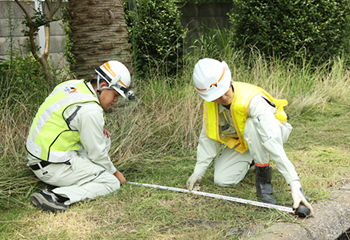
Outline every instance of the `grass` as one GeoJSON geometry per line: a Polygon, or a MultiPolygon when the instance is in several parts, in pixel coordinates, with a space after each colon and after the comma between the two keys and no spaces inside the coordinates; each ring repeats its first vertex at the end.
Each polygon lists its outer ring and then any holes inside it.
{"type": "MultiPolygon", "coordinates": [[[[27,132],[35,113],[34,106],[29,105],[32,96],[27,93],[13,97],[18,103],[10,106],[6,101],[1,101],[0,144],[0,207],[2,208],[0,222],[0,239],[213,239],[243,239],[277,222],[301,222],[296,216],[283,212],[194,195],[125,184],[116,193],[72,205],[67,212],[55,214],[44,213],[31,206],[29,199],[30,194],[46,186],[37,180],[25,165],[26,153],[24,147],[27,132]]],[[[334,61],[331,70],[321,66],[317,69],[310,70],[308,65],[299,67],[291,62],[278,61],[268,62],[257,54],[251,57],[252,64],[243,64],[243,57],[238,53],[227,52],[225,56],[235,81],[244,81],[257,84],[276,96],[288,99],[289,105],[286,109],[290,116],[294,130],[285,146],[286,153],[295,166],[301,180],[304,192],[312,204],[329,199],[329,191],[349,182],[350,133],[349,74],[341,60],[334,61]]],[[[191,74],[196,58],[187,58],[188,63],[184,73],[175,79],[156,77],[146,84],[137,84],[137,100],[131,103],[120,101],[117,105],[107,116],[107,127],[112,134],[112,147],[110,153],[118,169],[124,173],[128,181],[156,184],[181,188],[185,188],[187,179],[192,173],[196,160],[196,144],[202,121],[202,101],[191,84],[191,74]]],[[[235,186],[227,188],[221,188],[213,184],[213,166],[210,165],[201,183],[202,191],[247,199],[256,200],[254,172],[251,168],[242,182],[235,186]]],[[[274,193],[280,205],[292,207],[292,200],[290,190],[272,160],[274,193]]]]}

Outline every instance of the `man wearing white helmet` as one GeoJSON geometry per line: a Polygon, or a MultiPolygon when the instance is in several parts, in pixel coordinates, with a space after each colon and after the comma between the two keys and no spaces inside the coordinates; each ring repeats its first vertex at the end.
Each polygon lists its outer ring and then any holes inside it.
{"type": "Polygon", "coordinates": [[[133,99],[134,95],[128,88],[131,83],[130,74],[127,68],[121,63],[117,61],[109,61],[95,69],[97,78],[89,82],[81,80],[72,80],[64,82],[55,87],[52,93],[48,96],[40,107],[34,119],[27,138],[26,147],[28,153],[27,164],[38,178],[49,185],[56,186],[53,190],[45,190],[32,194],[30,198],[33,205],[45,211],[66,211],[68,205],[81,200],[90,199],[116,191],[126,181],[122,173],[115,168],[108,154],[110,147],[110,134],[104,127],[104,119],[103,110],[113,106],[118,100],[119,95],[125,98],[133,99]]]}
{"type": "Polygon", "coordinates": [[[275,161],[277,168],[291,187],[294,204],[292,208],[297,209],[301,203],[307,207],[313,212],[312,208],[303,193],[299,179],[294,167],[286,155],[283,146],[292,130],[292,126],[287,121],[287,115],[282,108],[288,104],[286,100],[276,99],[263,89],[259,87],[246,83],[232,81],[230,69],[227,64],[213,59],[206,58],[198,61],[193,71],[193,81],[198,93],[205,101],[203,106],[204,114],[203,127],[199,139],[197,151],[197,161],[193,173],[187,181],[188,190],[198,190],[200,182],[205,173],[207,168],[220,150],[221,143],[226,145],[214,162],[214,182],[220,186],[226,187],[239,183],[245,176],[251,165],[255,165],[256,190],[258,199],[266,203],[277,204],[271,184],[271,169],[269,165],[269,156],[275,161]]]}

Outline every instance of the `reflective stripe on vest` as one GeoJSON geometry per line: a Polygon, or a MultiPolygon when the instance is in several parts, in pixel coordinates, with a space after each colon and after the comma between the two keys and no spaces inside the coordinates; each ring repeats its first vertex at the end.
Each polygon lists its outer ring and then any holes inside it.
{"type": "Polygon", "coordinates": [[[72,104],[88,102],[94,102],[98,103],[98,101],[82,80],[72,80],[67,82],[62,83],[57,86],[40,107],[34,119],[27,139],[26,148],[29,153],[39,159],[52,162],[64,162],[70,159],[76,155],[76,151],[80,149],[79,145],[77,144],[80,140],[80,136],[78,131],[71,130],[63,117],[64,111],[72,104]]]}
{"type": "Polygon", "coordinates": [[[232,119],[239,139],[235,139],[232,137],[226,136],[223,138],[221,137],[222,133],[219,129],[219,121],[218,104],[214,102],[204,102],[203,108],[204,114],[204,122],[206,135],[210,138],[222,143],[223,143],[230,148],[232,148],[236,146],[235,150],[241,153],[243,153],[248,149],[248,145],[244,139],[244,130],[246,121],[248,117],[248,107],[251,101],[257,94],[262,93],[267,97],[268,97],[270,101],[275,103],[277,109],[276,110],[275,117],[282,123],[287,121],[287,116],[283,108],[285,106],[289,103],[284,99],[277,99],[273,97],[267,92],[263,89],[254,85],[246,83],[238,82],[233,82],[234,90],[234,97],[231,106],[230,110],[232,119]]]}

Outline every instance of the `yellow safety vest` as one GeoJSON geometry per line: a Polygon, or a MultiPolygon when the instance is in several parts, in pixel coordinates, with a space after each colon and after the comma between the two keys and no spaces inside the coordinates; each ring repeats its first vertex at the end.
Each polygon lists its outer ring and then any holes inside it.
{"type": "Polygon", "coordinates": [[[235,150],[241,153],[243,153],[248,149],[248,145],[244,139],[244,130],[246,121],[248,117],[248,107],[250,102],[257,94],[261,93],[265,95],[271,102],[275,103],[277,110],[274,116],[282,123],[287,122],[287,115],[284,110],[283,107],[288,104],[287,100],[283,99],[277,99],[273,97],[267,92],[263,89],[257,86],[251,84],[240,82],[233,82],[234,90],[234,97],[230,109],[231,115],[238,137],[238,139],[228,136],[221,138],[222,133],[219,129],[219,118],[218,103],[212,102],[204,102],[203,108],[204,114],[204,122],[206,135],[210,138],[223,143],[230,148],[237,146],[235,150]]]}
{"type": "MultiPolygon", "coordinates": [[[[63,116],[64,112],[70,105],[78,103],[93,102],[99,104],[98,100],[87,86],[83,80],[69,80],[71,81],[64,82],[55,87],[52,93],[48,96],[40,107],[33,121],[26,143],[26,148],[29,153],[35,157],[41,160],[53,162],[64,162],[75,156],[80,148],[78,144],[80,141],[80,135],[78,131],[70,129],[68,117],[67,123],[63,116]]],[[[70,117],[74,119],[74,114],[70,117]]]]}

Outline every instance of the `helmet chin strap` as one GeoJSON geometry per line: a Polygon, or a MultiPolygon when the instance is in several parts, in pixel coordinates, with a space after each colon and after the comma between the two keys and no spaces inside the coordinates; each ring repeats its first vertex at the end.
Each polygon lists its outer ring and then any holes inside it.
{"type": "Polygon", "coordinates": [[[111,89],[111,87],[104,87],[100,88],[100,77],[97,73],[97,78],[96,76],[97,82],[97,94],[99,102],[100,100],[100,94],[103,89],[111,89]]]}
{"type": "Polygon", "coordinates": [[[100,93],[102,89],[100,87],[100,83],[99,85],[100,81],[100,77],[97,73],[97,78],[96,76],[97,82],[97,94],[99,102],[100,100],[100,93]]]}
{"type": "MultiPolygon", "coordinates": [[[[114,83],[117,78],[117,82],[120,78],[120,75],[118,75],[114,80],[113,78],[112,83],[107,80],[105,80],[109,85],[108,87],[104,87],[100,88],[100,80],[101,78],[99,74],[98,73],[96,77],[97,81],[97,94],[99,102],[100,100],[100,94],[103,89],[115,89],[112,87],[113,81],[114,83]]],[[[115,86],[116,87],[120,90],[124,92],[125,96],[123,97],[127,96],[128,100],[131,100],[135,99],[134,93],[133,91],[128,89],[127,87],[119,86],[116,83],[115,86]]]]}

